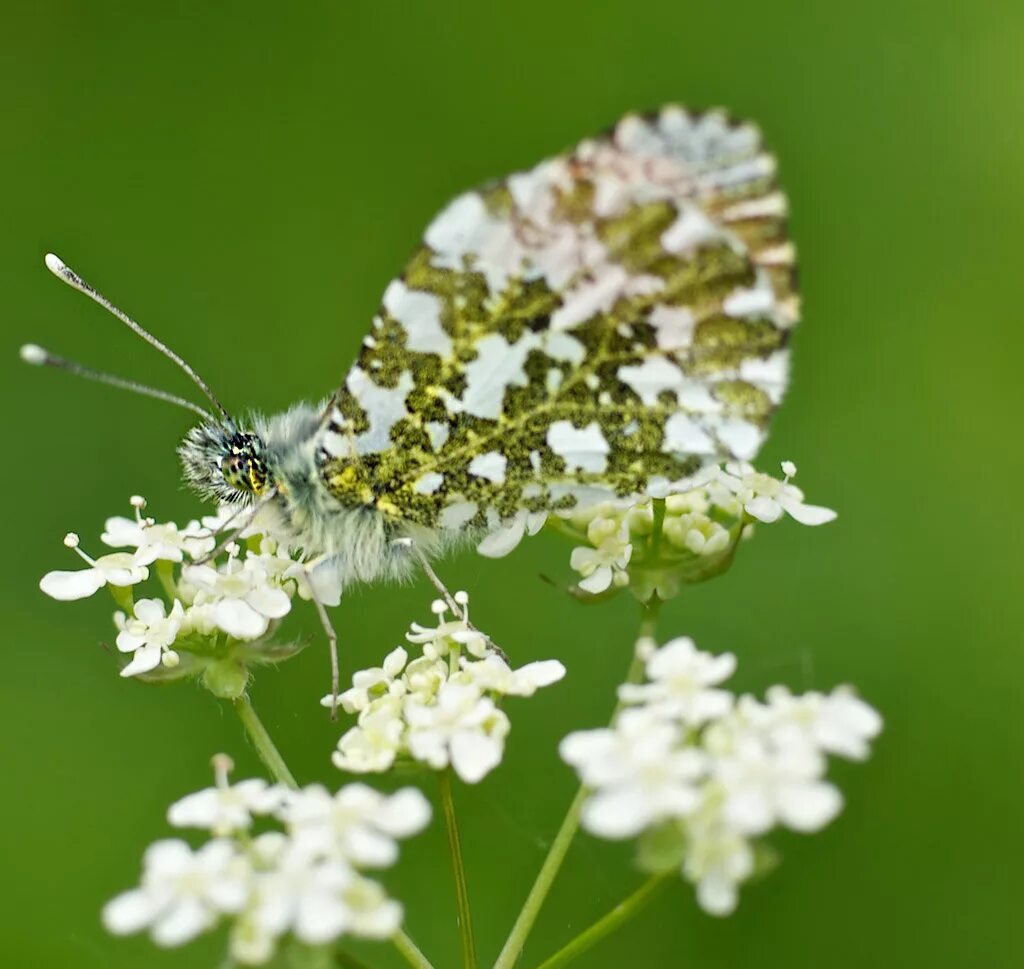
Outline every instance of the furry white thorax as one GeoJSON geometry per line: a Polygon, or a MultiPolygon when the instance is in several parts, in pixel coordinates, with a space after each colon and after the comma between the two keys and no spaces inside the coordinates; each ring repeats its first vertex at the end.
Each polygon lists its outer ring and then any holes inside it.
{"type": "Polygon", "coordinates": [[[252,427],[265,444],[267,465],[279,490],[255,524],[262,527],[265,521],[268,533],[295,548],[302,548],[305,559],[321,570],[335,572],[342,587],[355,582],[369,582],[379,578],[405,579],[418,567],[417,557],[404,539],[411,539],[429,559],[470,537],[453,532],[442,532],[390,519],[372,505],[348,506],[329,493],[322,478],[319,453],[323,406],[298,404],[281,414],[270,417],[253,416],[252,427]]]}

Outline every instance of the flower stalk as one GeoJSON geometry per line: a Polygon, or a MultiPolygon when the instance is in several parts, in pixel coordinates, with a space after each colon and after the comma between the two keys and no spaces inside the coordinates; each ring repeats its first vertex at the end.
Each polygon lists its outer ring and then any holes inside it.
{"type": "Polygon", "coordinates": [[[650,903],[668,884],[674,873],[666,872],[652,876],[631,894],[557,952],[541,963],[538,969],[562,969],[634,917],[650,903]]]}
{"type": "MultiPolygon", "coordinates": [[[[519,957],[580,825],[581,811],[590,792],[582,784],[577,791],[565,815],[520,912],[495,964],[493,969],[512,969],[519,957]]],[[[643,615],[637,638],[654,638],[661,602],[653,597],[643,608],[643,615]]],[[[625,683],[637,683],[643,677],[644,663],[642,658],[635,649],[625,683]]],[[[613,720],[621,706],[620,701],[612,716],[613,720]]]]}
{"type": "Polygon", "coordinates": [[[254,748],[274,780],[296,790],[299,786],[254,708],[249,698],[245,693],[233,700],[233,705],[254,748]]]}
{"type": "Polygon", "coordinates": [[[439,788],[455,883],[457,907],[457,918],[460,937],[460,945],[464,969],[476,969],[475,945],[466,873],[456,815],[452,787],[452,771],[448,769],[437,773],[439,788]]]}

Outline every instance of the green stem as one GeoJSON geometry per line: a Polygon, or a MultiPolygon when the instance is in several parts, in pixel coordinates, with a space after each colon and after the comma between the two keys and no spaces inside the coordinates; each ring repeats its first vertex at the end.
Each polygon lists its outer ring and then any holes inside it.
{"type": "Polygon", "coordinates": [[[275,781],[294,789],[298,789],[298,784],[252,705],[247,695],[243,694],[232,701],[235,709],[258,755],[275,781]]]}
{"type": "Polygon", "coordinates": [[[430,962],[407,934],[400,928],[391,940],[395,948],[405,959],[413,969],[435,969],[430,962]]]}
{"type": "Polygon", "coordinates": [[[651,877],[633,893],[557,952],[542,963],[537,969],[560,969],[568,965],[593,946],[638,914],[668,883],[670,873],[663,873],[651,877]]]}
{"type": "Polygon", "coordinates": [[[455,882],[458,914],[457,916],[464,969],[476,969],[476,955],[466,874],[452,791],[451,771],[449,769],[438,773],[439,787],[455,882]]]}
{"type": "MultiPolygon", "coordinates": [[[[521,954],[523,947],[557,875],[578,829],[583,805],[589,794],[588,789],[581,785],[572,801],[544,860],[540,870],[495,964],[493,969],[512,969],[521,954]]],[[[637,638],[654,637],[661,603],[656,597],[643,606],[643,616],[637,638]]],[[[644,663],[634,650],[625,683],[639,682],[643,675],[644,663]]],[[[622,706],[620,701],[616,706],[611,719],[615,718],[622,706]]]]}

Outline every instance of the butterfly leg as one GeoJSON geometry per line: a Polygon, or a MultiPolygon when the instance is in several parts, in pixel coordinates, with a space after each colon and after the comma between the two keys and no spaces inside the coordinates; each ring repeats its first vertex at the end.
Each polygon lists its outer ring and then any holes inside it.
{"type": "Polygon", "coordinates": [[[487,636],[470,623],[463,607],[464,603],[460,602],[458,593],[454,595],[450,592],[431,565],[428,558],[412,538],[395,539],[395,544],[408,548],[413,552],[425,574],[458,620],[465,623],[469,629],[480,634],[484,638],[487,648],[508,664],[508,655],[487,636]]]}
{"type": "Polygon", "coordinates": [[[242,516],[243,508],[238,510],[228,519],[224,523],[218,531],[210,533],[214,536],[228,532],[227,536],[211,551],[201,559],[197,560],[194,564],[201,565],[207,564],[215,558],[232,542],[252,525],[260,511],[271,501],[276,497],[276,491],[271,491],[256,501],[247,515],[242,516]],[[242,515],[241,524],[234,527],[231,525],[242,515]]]}

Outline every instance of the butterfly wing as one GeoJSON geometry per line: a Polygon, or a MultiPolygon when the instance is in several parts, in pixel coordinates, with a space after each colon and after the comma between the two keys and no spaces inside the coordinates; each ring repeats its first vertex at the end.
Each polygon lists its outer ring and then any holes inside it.
{"type": "Polygon", "coordinates": [[[371,334],[330,406],[321,436],[322,475],[329,491],[344,502],[374,505],[387,515],[434,528],[497,527],[529,512],[547,512],[606,497],[663,492],[713,461],[754,456],[787,383],[787,338],[798,317],[793,248],[785,236],[785,199],[776,186],[774,159],[762,150],[758,129],[715,112],[696,116],[669,106],[653,116],[627,116],[606,136],[584,141],[572,151],[453,200],[432,222],[401,278],[389,284],[371,334]]]}

